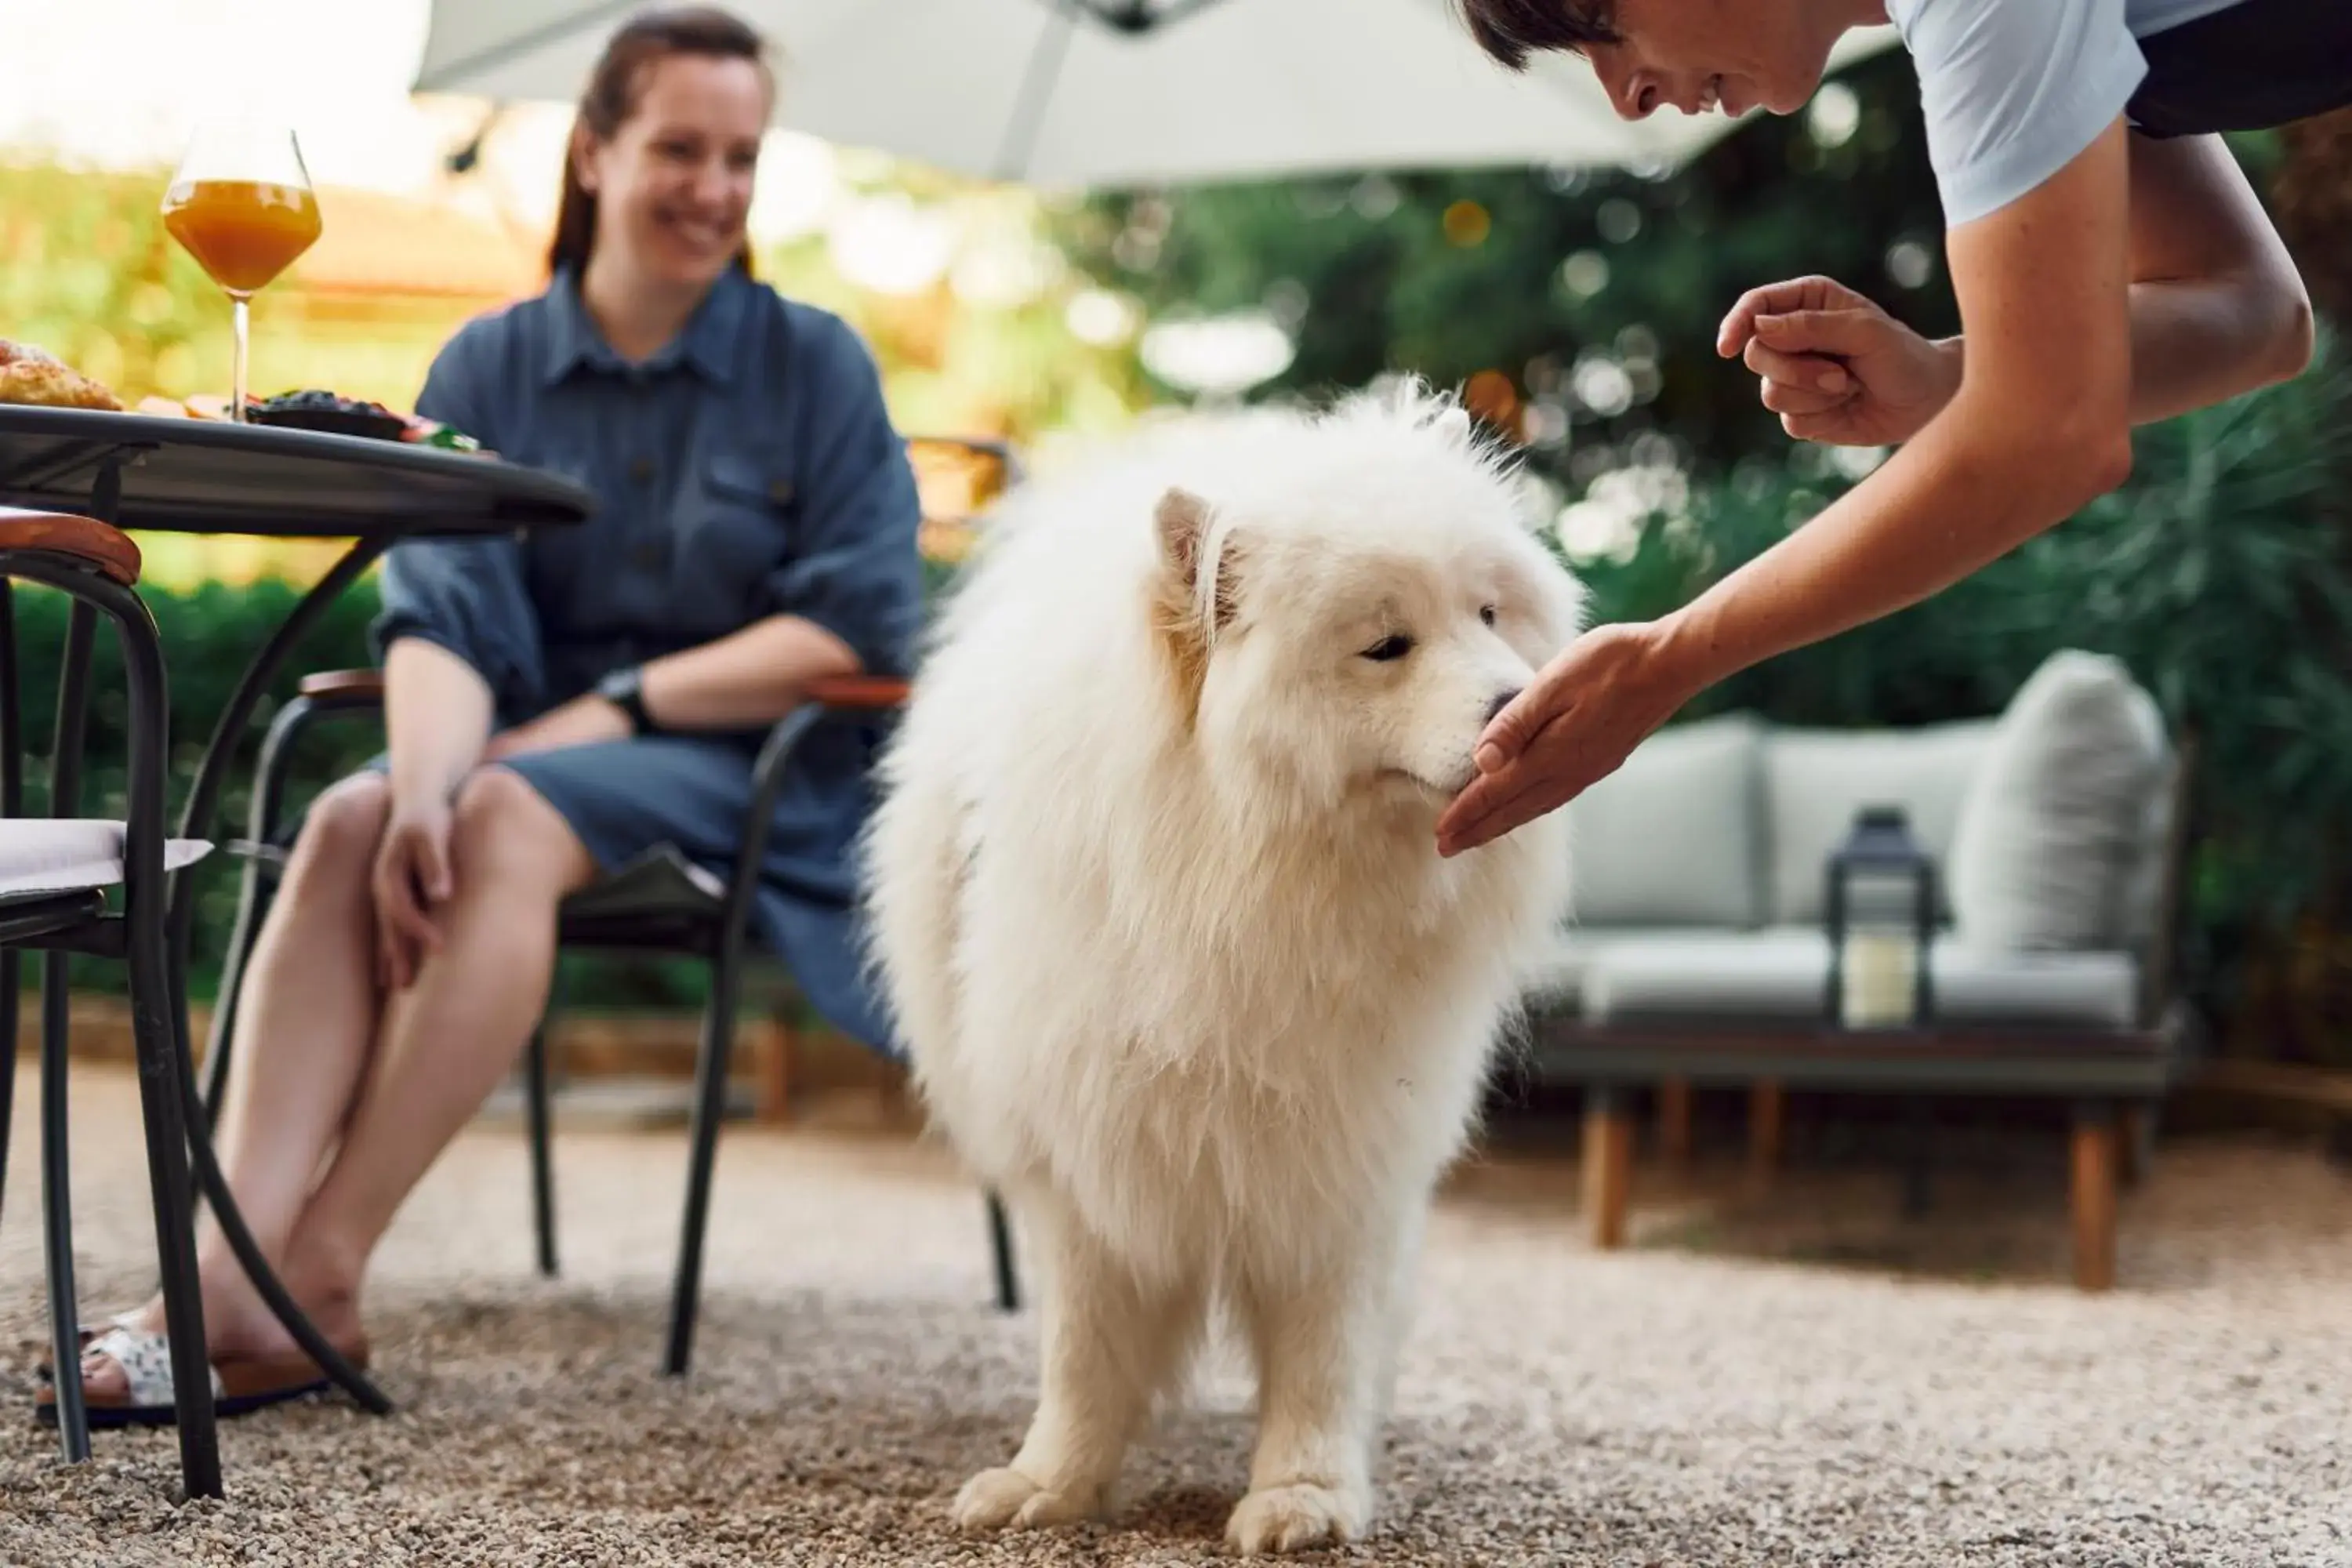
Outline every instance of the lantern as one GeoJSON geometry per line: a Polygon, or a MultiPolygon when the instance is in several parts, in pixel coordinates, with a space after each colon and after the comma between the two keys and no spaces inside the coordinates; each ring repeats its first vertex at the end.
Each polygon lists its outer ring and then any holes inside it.
{"type": "Polygon", "coordinates": [[[1894,806],[1872,806],[1859,811],[1848,837],[1829,858],[1826,905],[1830,964],[1825,1003],[1827,1017],[1845,1029],[1889,1030],[1924,1026],[1932,1008],[1929,954],[1937,900],[1934,863],[1911,835],[1904,810],[1894,806]]]}

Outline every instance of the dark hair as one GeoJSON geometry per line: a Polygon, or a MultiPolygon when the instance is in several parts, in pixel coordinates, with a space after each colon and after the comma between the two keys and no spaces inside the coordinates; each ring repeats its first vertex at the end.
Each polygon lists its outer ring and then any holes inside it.
{"type": "Polygon", "coordinates": [[[1468,28],[1485,52],[1512,71],[1523,70],[1530,55],[1541,51],[1579,51],[1591,46],[1614,44],[1620,39],[1608,19],[1608,0],[1456,0],[1468,28]]]}
{"type": "MultiPolygon", "coordinates": [[[[577,105],[573,138],[567,142],[559,208],[548,260],[551,276],[567,267],[584,272],[593,245],[597,199],[582,185],[576,165],[578,132],[583,128],[600,140],[613,136],[635,111],[646,70],[658,60],[678,55],[748,59],[767,72],[766,44],[756,31],[730,14],[715,6],[686,6],[644,12],[612,35],[577,105]]],[[[748,275],[752,268],[748,239],[734,264],[748,275]]]]}

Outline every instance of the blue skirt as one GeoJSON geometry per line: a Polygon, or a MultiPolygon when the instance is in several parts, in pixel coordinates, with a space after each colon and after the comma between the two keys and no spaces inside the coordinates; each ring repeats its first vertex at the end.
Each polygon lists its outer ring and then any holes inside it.
{"type": "MultiPolygon", "coordinates": [[[[904,1060],[858,962],[860,922],[849,856],[868,805],[865,751],[870,741],[849,726],[825,725],[803,737],[787,771],[770,826],[751,934],[781,961],[809,1002],[836,1028],[882,1055],[904,1060]]],[[[664,843],[724,882],[732,879],[750,806],[757,739],[666,735],[594,742],[516,756],[496,763],[520,775],[562,816],[602,873],[611,873],[664,843]]],[[[387,763],[380,755],[369,766],[379,773],[387,763]]]]}

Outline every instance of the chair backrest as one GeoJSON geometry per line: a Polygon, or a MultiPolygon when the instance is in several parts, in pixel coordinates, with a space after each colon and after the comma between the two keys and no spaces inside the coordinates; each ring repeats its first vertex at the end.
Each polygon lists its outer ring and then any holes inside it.
{"type": "Polygon", "coordinates": [[[112,620],[121,637],[130,702],[131,816],[161,825],[160,769],[166,731],[162,662],[152,622],[135,595],[142,560],[135,542],[110,524],[76,513],[0,505],[0,817],[17,818],[23,814],[24,744],[14,593],[15,580],[38,582],[74,599],[58,699],[59,721],[50,758],[49,816],[73,817],[79,788],[93,616],[112,620]]]}
{"type": "Polygon", "coordinates": [[[0,577],[5,577],[5,556],[13,552],[36,552],[71,558],[96,569],[125,586],[136,585],[142,563],[138,546],[126,534],[108,524],[79,514],[0,505],[0,577]]]}

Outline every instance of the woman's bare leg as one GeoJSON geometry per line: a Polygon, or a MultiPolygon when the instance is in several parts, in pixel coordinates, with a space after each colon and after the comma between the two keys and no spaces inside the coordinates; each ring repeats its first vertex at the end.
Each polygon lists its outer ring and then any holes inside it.
{"type": "MultiPolygon", "coordinates": [[[[321,1159],[338,1134],[366,1066],[377,1025],[378,1002],[373,974],[374,927],[368,878],[389,809],[389,790],[382,777],[362,773],[322,793],[309,813],[248,963],[215,1141],[225,1177],[263,1256],[277,1268],[312,1188],[321,1159]]],[[[284,1340],[207,1210],[198,1224],[198,1260],[208,1341],[215,1355],[249,1353],[284,1340]]],[[[121,1370],[103,1361],[88,1369],[91,1392],[111,1394],[121,1385],[121,1370]]],[[[140,1313],[140,1326],[159,1333],[165,1326],[159,1295],[140,1313]]]]}
{"type": "MultiPolygon", "coordinates": [[[[517,1059],[543,1005],[552,969],[556,902],[593,876],[593,864],[561,816],[516,774],[497,767],[476,773],[460,791],[451,836],[456,896],[436,916],[444,935],[441,952],[427,956],[414,986],[380,1009],[373,973],[373,913],[367,880],[389,803],[381,780],[354,780],[320,798],[257,949],[221,1124],[224,1167],[243,1214],[289,1290],[330,1342],[350,1346],[359,1337],[358,1289],[369,1256],[409,1191],[517,1059]],[[329,808],[329,799],[371,798],[374,815],[329,808]],[[310,877],[302,876],[305,845],[317,833],[310,877]],[[319,1163],[339,1132],[342,1140],[322,1176],[319,1163]],[[325,917],[356,905],[346,927],[325,917]],[[366,827],[364,853],[349,853],[352,840],[366,827]]],[[[296,1347],[246,1280],[232,1254],[209,1228],[202,1260],[208,1339],[215,1355],[289,1353],[296,1347]]],[[[93,1394],[121,1386],[121,1370],[103,1363],[85,1369],[93,1394]]],[[[160,1297],[141,1326],[162,1331],[160,1297]]]]}
{"type": "Polygon", "coordinates": [[[288,1271],[320,1306],[322,1332],[329,1316],[356,1322],[358,1292],[367,1262],[408,1194],[519,1058],[545,1005],[555,957],[556,910],[561,899],[593,878],[595,866],[562,816],[516,773],[496,766],[474,773],[460,792],[451,837],[456,897],[436,916],[443,935],[440,950],[426,957],[414,987],[395,1000],[339,1150],[298,1223],[287,1250],[288,1271]]]}

